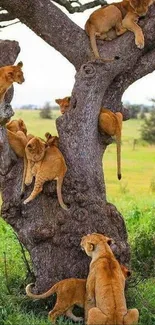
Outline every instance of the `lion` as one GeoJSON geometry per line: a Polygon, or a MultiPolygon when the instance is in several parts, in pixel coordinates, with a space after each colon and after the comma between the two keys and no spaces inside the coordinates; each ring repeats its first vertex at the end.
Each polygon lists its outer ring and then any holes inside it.
{"type": "Polygon", "coordinates": [[[55,99],[55,101],[60,107],[61,114],[63,114],[67,111],[65,110],[68,110],[70,104],[70,100],[71,98],[72,97],[68,96],[62,99],[55,99]]]}
{"type": "Polygon", "coordinates": [[[8,130],[12,132],[15,133],[18,131],[22,131],[26,136],[27,134],[27,128],[23,120],[21,119],[17,119],[19,120],[12,120],[7,123],[6,124],[7,131],[8,130]]]}
{"type": "MultiPolygon", "coordinates": [[[[101,59],[99,54],[96,42],[96,37],[103,40],[110,40],[125,33],[128,30],[132,31],[135,36],[135,43],[138,48],[143,49],[144,47],[144,36],[141,28],[137,23],[140,17],[145,16],[147,12],[149,7],[155,0],[124,0],[117,3],[113,3],[107,6],[103,6],[103,7],[96,10],[91,14],[85,25],[85,30],[90,39],[91,46],[95,57],[95,59],[101,59]],[[107,34],[112,32],[113,36],[107,34]]],[[[110,59],[102,59],[103,61],[107,61],[110,59]]]]}
{"type": "Polygon", "coordinates": [[[19,62],[16,66],[14,65],[5,66],[0,68],[0,102],[3,102],[5,95],[7,91],[11,86],[13,83],[14,82],[18,82],[16,83],[21,84],[25,81],[22,70],[20,69],[23,67],[23,63],[21,62],[19,62]]]}
{"type": "Polygon", "coordinates": [[[24,159],[24,166],[23,175],[22,186],[21,190],[23,193],[24,187],[24,181],[26,173],[27,163],[27,161],[25,153],[25,148],[27,144],[28,140],[27,135],[27,129],[25,124],[23,120],[21,119],[17,119],[19,120],[11,120],[10,122],[6,123],[7,135],[8,141],[12,149],[16,154],[19,157],[24,159]]]}
{"type": "MultiPolygon", "coordinates": [[[[56,303],[52,311],[49,312],[49,317],[52,323],[56,323],[56,318],[61,315],[65,315],[74,321],[81,321],[84,319],[81,317],[76,317],[72,312],[74,305],[84,308],[85,301],[86,287],[86,279],[70,278],[69,279],[65,279],[56,283],[56,284],[46,292],[42,294],[32,294],[31,289],[33,284],[28,284],[26,287],[26,292],[27,296],[33,299],[43,299],[47,298],[55,293],[57,294],[57,298],[56,303]]],[[[131,273],[125,265],[120,265],[121,267],[122,272],[125,278],[130,277],[131,273]]]]}
{"type": "Polygon", "coordinates": [[[84,319],[81,317],[76,317],[72,312],[74,305],[81,306],[79,307],[84,307],[85,298],[86,286],[86,279],[70,278],[69,279],[65,279],[58,282],[50,289],[46,292],[42,294],[34,295],[36,294],[31,293],[31,290],[32,284],[27,285],[26,290],[27,295],[31,298],[34,299],[43,299],[48,297],[55,293],[57,294],[57,298],[56,303],[52,311],[49,312],[49,317],[51,321],[55,324],[56,320],[57,317],[64,314],[65,315],[71,319],[75,321],[80,321],[84,319]]]}
{"type": "Polygon", "coordinates": [[[128,310],[126,305],[126,301],[124,292],[125,284],[125,278],[121,270],[119,263],[116,259],[110,247],[111,242],[112,244],[112,239],[100,234],[94,233],[82,237],[81,242],[81,247],[85,252],[89,256],[93,259],[90,264],[89,272],[86,284],[85,318],[87,325],[102,325],[106,324],[111,325],[130,325],[137,324],[139,317],[139,313],[137,309],[132,309],[128,310]]]}
{"type": "Polygon", "coordinates": [[[32,137],[27,144],[25,150],[28,163],[27,168],[25,182],[26,185],[30,185],[32,182],[33,176],[35,176],[35,181],[34,188],[32,192],[28,198],[23,203],[26,204],[35,198],[43,189],[43,185],[46,181],[57,180],[57,190],[58,200],[61,207],[66,210],[68,209],[64,203],[62,197],[61,191],[63,179],[67,171],[67,167],[63,156],[59,149],[54,145],[46,146],[46,142],[37,137],[32,137]]]}
{"type": "Polygon", "coordinates": [[[121,113],[119,112],[114,113],[108,109],[104,108],[102,108],[99,115],[99,128],[101,132],[103,131],[107,133],[108,135],[117,137],[116,138],[117,150],[117,176],[120,181],[121,178],[121,139],[122,123],[123,117],[121,113]]]}

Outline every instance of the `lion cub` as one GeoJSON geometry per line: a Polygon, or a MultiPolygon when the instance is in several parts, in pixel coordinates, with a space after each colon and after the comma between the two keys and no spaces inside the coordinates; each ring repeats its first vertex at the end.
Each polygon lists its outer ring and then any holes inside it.
{"type": "Polygon", "coordinates": [[[7,133],[8,140],[11,147],[18,157],[23,158],[24,158],[24,167],[22,185],[22,192],[24,189],[24,181],[26,173],[27,163],[27,161],[25,153],[25,148],[28,141],[27,134],[27,129],[25,124],[23,120],[21,119],[17,120],[11,120],[10,122],[6,123],[7,133]]]}
{"type": "Polygon", "coordinates": [[[123,117],[121,113],[119,112],[114,113],[107,109],[103,108],[102,108],[100,112],[99,119],[99,128],[101,132],[103,131],[107,133],[108,135],[117,137],[116,138],[117,150],[117,174],[119,181],[121,178],[121,139],[122,123],[123,117]]]}
{"type": "Polygon", "coordinates": [[[25,124],[23,120],[21,119],[17,119],[19,120],[11,120],[10,122],[6,123],[7,133],[8,140],[11,147],[16,154],[20,157],[24,157],[25,153],[25,147],[27,143],[27,129],[25,124]]]}
{"type": "Polygon", "coordinates": [[[67,111],[65,110],[68,110],[70,104],[70,100],[71,98],[72,97],[68,96],[62,99],[55,99],[55,101],[60,107],[61,114],[63,114],[67,111]]]}
{"type": "Polygon", "coordinates": [[[23,120],[21,119],[17,119],[19,120],[12,120],[7,123],[6,124],[7,129],[12,132],[15,133],[18,131],[22,131],[26,136],[27,134],[27,128],[23,120]]]}
{"type": "Polygon", "coordinates": [[[67,171],[67,167],[63,156],[59,149],[54,145],[46,146],[46,143],[37,137],[32,137],[27,144],[25,150],[28,163],[25,181],[25,185],[30,185],[34,175],[35,177],[35,181],[34,188],[32,192],[28,198],[24,202],[24,204],[28,203],[36,197],[43,189],[43,185],[46,181],[57,180],[57,190],[58,200],[60,204],[63,209],[67,210],[67,206],[63,202],[61,191],[63,179],[67,171]]]}
{"type": "Polygon", "coordinates": [[[125,279],[122,272],[119,264],[110,248],[111,238],[106,237],[100,234],[92,233],[92,234],[82,237],[81,243],[81,247],[92,260],[90,264],[89,272],[86,284],[85,318],[88,325],[102,325],[106,324],[111,325],[132,325],[138,323],[139,313],[137,309],[132,309],[128,310],[126,305],[126,301],[124,292],[125,284],[125,279]]]}
{"type": "Polygon", "coordinates": [[[146,15],[148,8],[153,2],[153,0],[124,0],[117,3],[113,3],[107,6],[98,9],[93,12],[90,16],[86,23],[85,28],[86,33],[90,37],[90,41],[93,52],[96,59],[100,59],[100,57],[97,46],[96,41],[96,36],[100,39],[107,40],[115,38],[116,37],[109,37],[108,35],[109,31],[115,30],[116,36],[122,35],[124,33],[128,30],[132,31],[135,36],[135,43],[141,50],[144,46],[144,36],[141,28],[137,24],[139,17],[146,15]]]}
{"type": "Polygon", "coordinates": [[[11,65],[9,66],[5,66],[0,68],[0,102],[3,102],[5,95],[7,91],[11,86],[14,83],[12,82],[16,82],[20,84],[21,84],[25,81],[24,78],[23,73],[21,69],[23,67],[23,63],[21,62],[20,62],[15,66],[11,65]]]}
{"type": "Polygon", "coordinates": [[[55,323],[57,317],[64,314],[68,317],[75,321],[80,321],[84,319],[81,317],[76,317],[72,312],[74,305],[77,305],[81,307],[85,307],[84,306],[86,287],[86,279],[70,278],[69,279],[65,279],[57,283],[50,289],[46,292],[42,294],[36,295],[32,293],[31,292],[31,288],[32,284],[27,285],[26,290],[27,295],[31,298],[34,299],[43,299],[48,297],[55,293],[57,294],[57,300],[55,305],[52,311],[49,312],[49,317],[51,321],[51,322],[55,323]]]}

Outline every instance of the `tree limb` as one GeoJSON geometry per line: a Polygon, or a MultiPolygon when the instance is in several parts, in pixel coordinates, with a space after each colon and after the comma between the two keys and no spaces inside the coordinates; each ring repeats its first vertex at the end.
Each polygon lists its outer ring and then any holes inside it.
{"type": "MultiPolygon", "coordinates": [[[[49,0],[28,0],[24,1],[16,0],[0,0],[0,6],[8,11],[9,13],[17,18],[24,23],[38,35],[57,50],[71,62],[75,67],[78,70],[82,64],[93,58],[88,37],[84,31],[72,21],[57,7],[49,0]]],[[[109,65],[109,69],[112,69],[114,73],[113,79],[122,72],[132,69],[139,58],[144,55],[146,48],[151,45],[155,46],[155,21],[154,17],[155,13],[155,7],[153,4],[147,16],[141,24],[145,34],[145,50],[138,50],[135,45],[133,33],[129,32],[122,36],[111,42],[98,41],[98,45],[102,58],[119,56],[120,60],[114,62],[109,65]]],[[[103,63],[103,69],[108,65],[103,63]]]]}
{"type": "Polygon", "coordinates": [[[104,106],[111,109],[116,112],[117,111],[122,111],[124,116],[124,120],[128,119],[130,116],[129,111],[124,109],[122,105],[121,99],[123,95],[125,90],[134,82],[155,70],[155,49],[151,50],[153,51],[149,51],[140,58],[132,69],[129,71],[117,76],[113,81],[110,86],[107,90],[103,98],[102,102],[102,106],[104,106]]]}

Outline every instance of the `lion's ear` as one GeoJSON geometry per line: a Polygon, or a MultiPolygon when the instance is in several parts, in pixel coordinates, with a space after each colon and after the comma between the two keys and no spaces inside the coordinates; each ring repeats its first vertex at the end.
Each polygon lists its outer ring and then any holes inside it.
{"type": "Polygon", "coordinates": [[[120,265],[121,269],[124,276],[126,278],[130,277],[132,273],[125,265],[121,264],[120,265]]]}
{"type": "Polygon", "coordinates": [[[19,119],[18,122],[20,127],[24,126],[24,121],[21,119],[19,119]]]}
{"type": "Polygon", "coordinates": [[[111,238],[106,237],[107,244],[110,246],[112,244],[114,244],[114,240],[111,238]]]}
{"type": "Polygon", "coordinates": [[[132,273],[130,270],[127,270],[126,273],[126,277],[130,277],[132,273]]]}
{"type": "Polygon", "coordinates": [[[88,242],[88,247],[89,251],[94,251],[95,250],[95,246],[92,242],[88,242]]]}
{"type": "Polygon", "coordinates": [[[51,138],[53,136],[48,132],[46,132],[45,135],[45,137],[47,140],[51,138]]]}
{"type": "Polygon", "coordinates": [[[30,149],[32,149],[33,145],[32,144],[28,142],[26,147],[30,149]]]}
{"type": "Polygon", "coordinates": [[[68,102],[69,103],[70,103],[71,97],[72,96],[67,96],[66,98],[68,102]]]}
{"type": "Polygon", "coordinates": [[[21,61],[16,65],[21,68],[23,67],[23,62],[21,61]]]}
{"type": "Polygon", "coordinates": [[[55,101],[59,106],[62,102],[62,100],[60,99],[55,99],[55,101]]]}
{"type": "Polygon", "coordinates": [[[129,0],[131,6],[136,7],[138,6],[138,1],[140,0],[136,1],[138,0],[129,0]]]}

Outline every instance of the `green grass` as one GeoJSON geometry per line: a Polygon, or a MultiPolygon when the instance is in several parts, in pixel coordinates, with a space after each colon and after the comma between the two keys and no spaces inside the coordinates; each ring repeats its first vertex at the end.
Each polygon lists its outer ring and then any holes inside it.
{"type": "MultiPolygon", "coordinates": [[[[140,140],[140,120],[131,120],[123,123],[122,148],[122,180],[118,181],[116,175],[116,145],[112,144],[107,149],[104,158],[104,167],[106,187],[108,201],[112,202],[124,216],[132,249],[132,266],[134,270],[133,278],[142,277],[146,278],[134,288],[129,288],[127,295],[128,307],[137,307],[141,312],[140,325],[155,325],[155,274],[152,274],[152,265],[155,264],[155,240],[154,240],[155,226],[155,146],[150,146],[140,140]],[[134,151],[133,148],[133,143],[134,139],[138,139],[134,151]]],[[[48,311],[51,306],[47,301],[37,302],[26,299],[24,290],[25,286],[29,281],[26,277],[26,268],[22,257],[20,245],[11,228],[0,218],[0,288],[0,325],[46,325],[50,324],[47,318],[48,311]]],[[[13,118],[23,118],[28,128],[28,132],[41,137],[48,131],[55,135],[57,134],[55,120],[40,119],[39,111],[22,111],[18,110],[13,118]]],[[[66,321],[61,317],[58,322],[59,325],[66,324],[73,324],[69,321],[66,321]]],[[[55,118],[59,114],[55,112],[55,118]]]]}
{"type": "Polygon", "coordinates": [[[54,111],[53,115],[54,119],[41,119],[39,113],[41,112],[38,110],[31,110],[33,111],[25,110],[17,110],[12,118],[13,119],[20,118],[24,120],[26,124],[28,131],[28,132],[40,137],[44,137],[44,135],[47,131],[48,132],[52,133],[52,135],[57,135],[57,133],[55,123],[55,117],[56,119],[59,115],[58,111],[54,111]]]}

